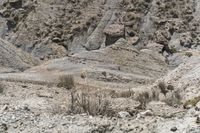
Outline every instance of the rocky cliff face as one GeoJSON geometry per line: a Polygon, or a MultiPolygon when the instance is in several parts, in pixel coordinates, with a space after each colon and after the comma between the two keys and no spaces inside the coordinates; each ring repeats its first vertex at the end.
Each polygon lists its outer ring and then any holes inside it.
{"type": "Polygon", "coordinates": [[[172,53],[174,49],[178,50],[188,48],[194,48],[198,47],[199,40],[198,33],[198,18],[196,14],[198,7],[196,7],[196,2],[192,0],[190,1],[182,0],[174,2],[173,1],[143,0],[130,1],[128,0],[118,0],[92,1],[88,0],[72,1],[44,1],[36,0],[38,1],[20,0],[9,1],[3,0],[1,6],[1,36],[5,39],[27,52],[31,53],[32,55],[41,59],[48,59],[66,56],[70,52],[77,52],[85,49],[88,50],[93,50],[98,49],[106,43],[106,36],[102,31],[112,24],[124,25],[125,34],[120,36],[126,38],[130,44],[135,45],[140,48],[142,48],[153,42],[164,46],[167,53],[172,53]]]}
{"type": "Polygon", "coordinates": [[[41,59],[50,58],[54,58],[64,56],[67,54],[68,46],[72,41],[75,36],[81,35],[88,30],[89,27],[95,27],[99,20],[101,16],[101,10],[96,7],[102,4],[99,0],[94,2],[89,0],[77,1],[56,1],[46,1],[18,0],[13,1],[6,1],[2,2],[1,9],[1,16],[4,21],[4,25],[2,25],[2,32],[1,30],[2,37],[14,44],[15,46],[20,48],[27,52],[31,53],[32,55],[41,59]]]}
{"type": "Polygon", "coordinates": [[[22,71],[27,69],[31,67],[31,66],[38,65],[39,63],[39,61],[27,53],[19,49],[18,49],[8,42],[7,42],[4,40],[0,39],[0,51],[1,55],[0,53],[1,58],[0,62],[0,66],[5,68],[6,70],[6,68],[16,70],[20,70],[22,71]]]}

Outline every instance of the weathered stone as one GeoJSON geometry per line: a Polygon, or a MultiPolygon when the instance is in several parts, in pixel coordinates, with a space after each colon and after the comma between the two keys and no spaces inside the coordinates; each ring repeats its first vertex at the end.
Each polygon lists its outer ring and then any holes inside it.
{"type": "Polygon", "coordinates": [[[150,110],[146,110],[146,111],[139,113],[143,116],[152,116],[153,114],[154,113],[150,110]]]}
{"type": "Polygon", "coordinates": [[[58,37],[54,37],[53,39],[52,37],[52,41],[56,43],[62,42],[62,39],[58,37]]]}
{"type": "Polygon", "coordinates": [[[122,111],[120,112],[118,112],[119,117],[122,118],[126,118],[130,117],[130,114],[128,112],[122,111]]]}
{"type": "Polygon", "coordinates": [[[104,29],[104,33],[106,34],[106,38],[105,45],[108,46],[115,43],[118,39],[122,38],[126,38],[125,37],[124,25],[114,24],[111,25],[105,28],[107,29],[104,29]]]}
{"type": "Polygon", "coordinates": [[[2,124],[0,124],[0,132],[7,132],[8,129],[8,125],[4,123],[2,124]]]}
{"type": "Polygon", "coordinates": [[[172,132],[176,132],[177,131],[177,127],[172,127],[171,130],[172,132]]]}
{"type": "Polygon", "coordinates": [[[22,0],[9,0],[10,5],[14,8],[18,9],[22,7],[22,0]]]}
{"type": "Polygon", "coordinates": [[[109,36],[112,37],[120,37],[124,36],[125,31],[124,30],[124,25],[115,24],[111,24],[113,25],[110,25],[104,29],[104,33],[109,36]]]}
{"type": "Polygon", "coordinates": [[[161,52],[163,48],[163,45],[156,43],[151,43],[147,44],[146,48],[157,52],[161,52]]]}
{"type": "Polygon", "coordinates": [[[140,40],[138,36],[136,36],[128,38],[128,43],[131,45],[137,45],[137,44],[139,41],[140,40]]]}
{"type": "Polygon", "coordinates": [[[200,119],[199,115],[196,119],[196,123],[199,124],[200,124],[200,119]]]}

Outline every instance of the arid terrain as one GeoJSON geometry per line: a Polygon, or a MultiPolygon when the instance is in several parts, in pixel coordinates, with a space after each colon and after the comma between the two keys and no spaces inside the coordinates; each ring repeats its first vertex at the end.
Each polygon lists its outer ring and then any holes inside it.
{"type": "Polygon", "coordinates": [[[0,0],[0,133],[200,133],[200,0],[0,0]]]}

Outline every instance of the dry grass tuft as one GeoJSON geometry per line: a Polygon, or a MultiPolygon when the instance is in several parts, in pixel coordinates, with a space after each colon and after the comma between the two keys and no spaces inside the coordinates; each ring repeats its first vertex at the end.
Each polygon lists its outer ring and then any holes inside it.
{"type": "Polygon", "coordinates": [[[159,100],[159,92],[153,89],[152,92],[151,99],[157,101],[159,100]]]}
{"type": "Polygon", "coordinates": [[[66,114],[67,112],[67,110],[66,112],[67,108],[63,106],[62,106],[59,104],[55,104],[53,105],[52,105],[50,110],[53,115],[60,114],[66,114]]]}
{"type": "Polygon", "coordinates": [[[143,92],[139,94],[138,95],[136,98],[136,100],[141,104],[136,108],[141,109],[145,109],[146,108],[146,104],[151,100],[151,98],[148,92],[143,92]]]}
{"type": "Polygon", "coordinates": [[[87,113],[89,115],[94,115],[92,116],[98,115],[109,116],[113,115],[112,109],[110,108],[111,104],[109,100],[108,101],[108,97],[101,92],[93,93],[91,93],[87,91],[79,91],[73,90],[75,91],[71,91],[71,96],[69,108],[69,112],[74,114],[87,113]]]}
{"type": "Polygon", "coordinates": [[[186,101],[184,104],[184,106],[190,105],[195,106],[196,106],[196,105],[200,100],[200,96],[196,96],[198,97],[195,97],[186,101]]]}
{"type": "Polygon", "coordinates": [[[59,84],[58,82],[57,87],[63,87],[69,90],[75,88],[75,86],[74,79],[72,75],[63,75],[65,76],[60,76],[59,79],[59,84]]]}
{"type": "Polygon", "coordinates": [[[110,96],[113,98],[130,98],[134,96],[135,92],[134,91],[129,89],[129,90],[122,91],[118,92],[114,90],[113,89],[110,93],[110,96]]]}
{"type": "Polygon", "coordinates": [[[176,48],[174,47],[176,46],[171,46],[171,48],[170,49],[172,53],[177,53],[178,52],[176,48]]]}
{"type": "Polygon", "coordinates": [[[169,97],[162,101],[164,102],[168,105],[171,106],[180,105],[181,103],[182,98],[179,91],[176,91],[172,92],[172,93],[169,97]]]}
{"type": "Polygon", "coordinates": [[[193,55],[191,52],[187,52],[186,51],[185,56],[190,57],[194,56],[193,55]]]}
{"type": "Polygon", "coordinates": [[[0,84],[0,94],[4,92],[4,85],[2,84],[0,84]]]}
{"type": "Polygon", "coordinates": [[[167,88],[164,82],[160,82],[159,81],[158,86],[162,94],[164,94],[165,97],[168,92],[167,88]]]}
{"type": "Polygon", "coordinates": [[[167,86],[167,90],[173,91],[174,90],[175,90],[174,86],[170,84],[170,85],[167,86]]]}
{"type": "Polygon", "coordinates": [[[161,101],[165,102],[167,105],[171,106],[178,105],[182,104],[181,103],[182,98],[179,91],[177,90],[175,90],[174,86],[171,84],[165,84],[165,82],[159,82],[158,84],[158,88],[159,88],[161,93],[164,94],[165,98],[165,99],[161,101]],[[170,95],[167,95],[168,94],[170,95]]]}

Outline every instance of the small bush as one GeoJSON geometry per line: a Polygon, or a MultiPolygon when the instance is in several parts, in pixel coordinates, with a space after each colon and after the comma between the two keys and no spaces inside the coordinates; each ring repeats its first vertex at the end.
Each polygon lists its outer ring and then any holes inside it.
{"type": "Polygon", "coordinates": [[[167,86],[167,90],[173,91],[174,90],[174,86],[170,84],[170,85],[167,86]]]}
{"type": "Polygon", "coordinates": [[[162,101],[164,102],[168,105],[170,106],[179,105],[181,104],[181,100],[182,98],[179,91],[175,91],[171,93],[173,94],[169,95],[171,96],[169,97],[162,101]]]}
{"type": "Polygon", "coordinates": [[[138,109],[145,109],[146,108],[146,104],[150,101],[150,96],[148,92],[143,92],[139,94],[136,98],[136,99],[140,104],[138,107],[138,109]]]}
{"type": "Polygon", "coordinates": [[[166,97],[166,95],[168,92],[167,88],[164,82],[160,82],[159,81],[158,86],[162,94],[164,94],[166,97]]]}
{"type": "Polygon", "coordinates": [[[134,91],[129,89],[130,90],[120,91],[122,92],[117,92],[113,90],[110,92],[111,97],[114,98],[130,98],[134,96],[135,92],[134,91]]]}
{"type": "Polygon", "coordinates": [[[171,49],[170,49],[172,53],[177,53],[178,52],[176,48],[174,47],[176,46],[171,46],[171,49]]]}
{"type": "Polygon", "coordinates": [[[159,92],[155,90],[152,90],[152,97],[151,95],[152,98],[150,99],[157,101],[159,100],[159,92]]]}
{"type": "Polygon", "coordinates": [[[66,75],[59,77],[59,83],[56,85],[59,87],[63,87],[69,90],[74,88],[75,86],[74,80],[73,76],[69,75],[66,75]]]}
{"type": "Polygon", "coordinates": [[[186,51],[185,56],[190,57],[194,55],[190,52],[187,52],[186,51]]]}
{"type": "Polygon", "coordinates": [[[58,104],[55,104],[51,106],[50,110],[53,115],[60,114],[65,114],[66,112],[66,108],[58,104]]]}
{"type": "Polygon", "coordinates": [[[0,94],[4,92],[4,87],[1,83],[0,86],[0,94]]]}
{"type": "Polygon", "coordinates": [[[69,108],[69,112],[74,114],[87,113],[89,115],[94,115],[92,116],[99,115],[104,115],[109,116],[113,115],[113,113],[110,107],[111,105],[109,101],[106,96],[100,93],[96,94],[98,93],[93,94],[89,92],[77,91],[71,91],[71,98],[69,108]]]}
{"type": "Polygon", "coordinates": [[[81,78],[84,79],[87,77],[87,72],[86,71],[82,71],[80,75],[81,78]]]}
{"type": "Polygon", "coordinates": [[[184,104],[184,106],[190,105],[195,106],[196,106],[196,105],[200,100],[200,96],[198,96],[193,98],[189,100],[187,100],[184,104]]]}

